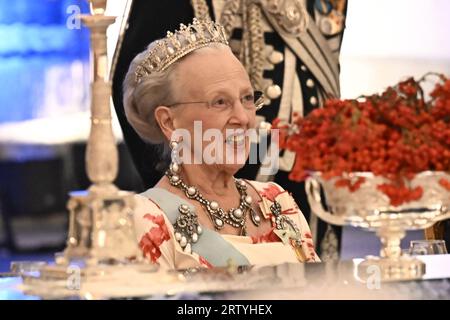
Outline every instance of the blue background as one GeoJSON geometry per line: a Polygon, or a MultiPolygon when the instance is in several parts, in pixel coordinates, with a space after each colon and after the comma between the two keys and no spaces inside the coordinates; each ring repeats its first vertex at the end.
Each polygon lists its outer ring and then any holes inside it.
{"type": "MultiPolygon", "coordinates": [[[[88,13],[88,5],[86,0],[0,0],[0,123],[27,120],[42,116],[41,108],[47,94],[45,85],[46,73],[54,66],[69,70],[71,64],[76,61],[88,64],[89,56],[89,33],[87,28],[73,29],[68,28],[66,22],[74,12],[67,9],[72,5],[77,5],[82,13],[88,13]]],[[[81,103],[79,107],[80,111],[85,110],[89,107],[81,103]]],[[[60,95],[65,95],[65,89],[62,85],[60,95]]],[[[88,86],[81,82],[80,86],[88,86]]]]}

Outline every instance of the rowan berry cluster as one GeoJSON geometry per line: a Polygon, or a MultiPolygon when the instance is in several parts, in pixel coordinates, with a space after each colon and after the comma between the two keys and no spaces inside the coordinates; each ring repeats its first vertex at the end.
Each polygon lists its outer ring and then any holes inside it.
{"type": "MultiPolygon", "coordinates": [[[[429,74],[418,80],[410,78],[386,89],[383,93],[350,100],[329,99],[324,103],[323,108],[316,109],[304,117],[294,116],[293,125],[285,125],[276,118],[272,127],[280,129],[280,148],[296,151],[296,161],[289,177],[295,181],[304,180],[310,171],[320,171],[326,179],[336,177],[342,177],[344,173],[357,172],[369,172],[387,178],[389,182],[378,186],[378,189],[388,196],[392,205],[397,206],[406,202],[420,199],[423,192],[422,187],[412,188],[408,183],[417,173],[425,171],[443,171],[450,172],[450,80],[443,75],[431,74],[437,78],[434,88],[428,96],[424,95],[423,84],[431,75],[429,74]]],[[[360,177],[356,182],[341,178],[335,184],[339,187],[347,187],[351,191],[356,191],[365,179],[360,177]]],[[[450,191],[450,181],[441,178],[440,184],[450,191]]]]}

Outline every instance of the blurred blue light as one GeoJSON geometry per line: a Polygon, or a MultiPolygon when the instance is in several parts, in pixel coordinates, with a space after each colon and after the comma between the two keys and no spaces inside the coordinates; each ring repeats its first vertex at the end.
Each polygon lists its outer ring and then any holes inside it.
{"type": "MultiPolygon", "coordinates": [[[[88,63],[89,57],[89,34],[87,28],[71,29],[66,26],[66,21],[71,14],[66,11],[71,4],[79,7],[81,12],[88,12],[88,5],[86,0],[0,0],[0,123],[4,122],[28,120],[43,114],[37,109],[45,107],[46,96],[53,93],[45,91],[50,87],[46,84],[46,80],[55,81],[47,74],[55,68],[59,70],[68,69],[67,77],[71,77],[70,69],[74,62],[88,63]]],[[[80,102],[79,111],[85,110],[88,106],[80,102]]],[[[79,83],[80,87],[88,88],[88,83],[79,83]]],[[[65,94],[65,90],[71,90],[61,86],[61,94],[65,94]]],[[[71,91],[67,91],[68,98],[71,91]]],[[[70,106],[71,112],[74,106],[70,106]]]]}

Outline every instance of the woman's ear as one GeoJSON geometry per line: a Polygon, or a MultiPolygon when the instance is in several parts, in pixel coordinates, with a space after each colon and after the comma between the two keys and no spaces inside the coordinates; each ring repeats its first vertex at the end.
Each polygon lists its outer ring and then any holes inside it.
{"type": "Polygon", "coordinates": [[[175,129],[174,124],[173,112],[172,112],[171,108],[170,108],[166,106],[159,106],[155,108],[154,114],[155,120],[159,126],[162,132],[168,141],[172,140],[171,139],[172,134],[175,129]]]}

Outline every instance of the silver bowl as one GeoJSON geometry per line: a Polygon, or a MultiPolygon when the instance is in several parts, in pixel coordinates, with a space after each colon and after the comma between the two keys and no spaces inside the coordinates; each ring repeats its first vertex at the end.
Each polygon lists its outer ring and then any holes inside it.
{"type": "Polygon", "coordinates": [[[409,182],[409,186],[413,188],[420,185],[423,189],[423,195],[419,200],[408,202],[398,206],[391,205],[388,197],[377,188],[378,185],[390,182],[385,177],[377,176],[370,172],[358,172],[350,173],[342,177],[354,182],[361,177],[365,178],[359,189],[352,192],[347,187],[336,187],[335,183],[339,178],[324,179],[320,173],[312,173],[306,182],[306,191],[312,211],[326,222],[337,225],[350,225],[376,232],[381,241],[380,257],[367,257],[359,266],[358,273],[361,278],[367,278],[367,269],[372,266],[379,268],[381,280],[400,280],[421,278],[425,271],[425,265],[419,260],[412,257],[402,256],[400,245],[401,240],[405,235],[407,230],[424,229],[431,226],[438,221],[450,218],[450,192],[438,183],[440,179],[444,178],[450,181],[450,175],[445,172],[437,172],[427,171],[418,174],[409,182]],[[325,196],[324,200],[321,195],[321,188],[325,196]],[[326,208],[322,205],[326,202],[326,208]]]}

